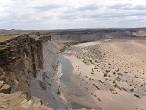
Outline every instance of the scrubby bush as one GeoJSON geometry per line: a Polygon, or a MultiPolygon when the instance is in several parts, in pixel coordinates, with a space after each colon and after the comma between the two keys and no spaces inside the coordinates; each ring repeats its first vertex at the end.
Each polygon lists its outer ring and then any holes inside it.
{"type": "Polygon", "coordinates": [[[133,87],[132,89],[130,89],[131,92],[135,92],[134,91],[133,87]]]}
{"type": "Polygon", "coordinates": [[[57,91],[58,96],[59,95],[61,94],[61,93],[59,89],[57,91]]]}
{"type": "Polygon", "coordinates": [[[106,73],[109,73],[110,71],[111,70],[106,70],[106,73]]]}
{"type": "Polygon", "coordinates": [[[134,94],[135,97],[139,98],[141,97],[137,94],[134,94]]]}
{"type": "Polygon", "coordinates": [[[107,73],[104,73],[104,77],[107,77],[107,73]]]}

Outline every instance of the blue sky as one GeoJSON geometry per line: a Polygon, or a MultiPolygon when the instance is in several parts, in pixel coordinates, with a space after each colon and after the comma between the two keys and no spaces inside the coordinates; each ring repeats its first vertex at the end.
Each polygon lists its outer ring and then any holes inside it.
{"type": "Polygon", "coordinates": [[[28,29],[26,30],[33,29],[62,29],[83,28],[110,28],[137,27],[146,27],[146,0],[92,0],[1,0],[0,3],[0,28],[3,29],[28,29]]]}

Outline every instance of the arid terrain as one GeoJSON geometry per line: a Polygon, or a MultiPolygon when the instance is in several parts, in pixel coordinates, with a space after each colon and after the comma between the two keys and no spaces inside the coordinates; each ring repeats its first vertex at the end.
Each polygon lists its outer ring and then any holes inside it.
{"type": "Polygon", "coordinates": [[[112,40],[108,39],[94,42],[90,42],[76,45],[71,47],[64,52],[64,57],[70,61],[73,67],[73,70],[70,77],[70,81],[66,84],[62,84],[61,89],[65,96],[67,101],[71,104],[78,104],[82,105],[86,108],[90,108],[108,110],[146,110],[145,103],[146,105],[146,56],[145,58],[146,52],[146,39],[135,39],[131,40],[127,39],[114,39],[112,40]]]}
{"type": "Polygon", "coordinates": [[[132,28],[130,29],[90,29],[68,30],[43,30],[39,31],[5,30],[0,31],[0,110],[53,110],[70,110],[75,109],[84,110],[88,109],[97,110],[146,110],[145,103],[146,105],[146,47],[146,28],[132,28]]]}
{"type": "Polygon", "coordinates": [[[146,0],[0,0],[0,110],[146,110],[146,0]]]}

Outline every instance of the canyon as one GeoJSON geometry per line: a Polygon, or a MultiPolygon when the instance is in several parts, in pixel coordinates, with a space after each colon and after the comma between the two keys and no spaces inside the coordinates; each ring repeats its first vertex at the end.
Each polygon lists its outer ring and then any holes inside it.
{"type": "Polygon", "coordinates": [[[25,31],[19,31],[15,30],[9,31],[0,31],[1,34],[0,39],[0,103],[0,109],[5,110],[32,110],[40,109],[43,110],[60,109],[64,110],[77,109],[88,109],[111,110],[115,109],[124,110],[132,110],[134,109],[145,110],[144,104],[146,103],[144,100],[145,98],[145,64],[146,60],[144,56],[145,54],[146,28],[134,28],[132,29],[89,29],[67,30],[55,30],[25,31]],[[67,68],[72,68],[71,73],[68,77],[68,80],[65,80],[64,75],[63,66],[60,58],[61,54],[64,58],[63,61],[68,60],[71,66],[67,68]]]}

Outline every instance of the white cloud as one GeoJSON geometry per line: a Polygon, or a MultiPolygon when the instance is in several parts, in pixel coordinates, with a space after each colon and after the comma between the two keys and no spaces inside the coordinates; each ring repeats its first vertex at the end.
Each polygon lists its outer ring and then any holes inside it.
{"type": "Polygon", "coordinates": [[[131,27],[133,26],[138,27],[146,25],[146,4],[145,0],[128,0],[130,1],[124,0],[121,1],[117,0],[42,0],[44,1],[38,0],[2,0],[4,1],[0,1],[0,28],[4,28],[9,29],[13,28],[20,29],[39,29],[70,28],[89,28],[110,27],[131,27]]]}

